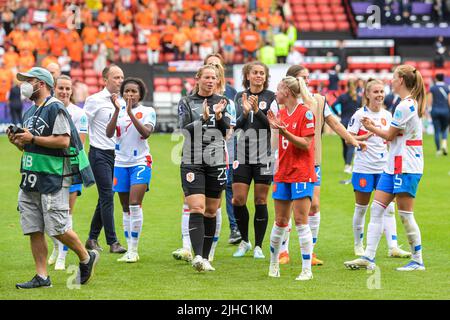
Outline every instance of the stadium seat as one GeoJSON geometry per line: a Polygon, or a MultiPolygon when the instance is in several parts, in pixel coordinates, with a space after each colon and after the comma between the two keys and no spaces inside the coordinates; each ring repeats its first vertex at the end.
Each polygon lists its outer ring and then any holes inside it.
{"type": "Polygon", "coordinates": [[[308,20],[312,22],[322,21],[320,20],[322,20],[321,15],[317,14],[311,14],[309,15],[308,16],[308,20]]]}
{"type": "Polygon", "coordinates": [[[90,87],[90,86],[97,87],[98,83],[98,81],[96,77],[95,78],[91,77],[86,77],[84,81],[87,86],[90,87]]]}
{"type": "Polygon", "coordinates": [[[96,71],[92,69],[85,69],[84,71],[84,75],[85,77],[89,77],[93,78],[93,77],[97,78],[98,75],[96,71]]]}
{"type": "Polygon", "coordinates": [[[158,86],[167,86],[167,78],[165,78],[156,77],[153,82],[155,87],[158,86]]]}
{"type": "Polygon", "coordinates": [[[71,77],[74,78],[79,77],[83,77],[83,70],[81,69],[76,69],[72,68],[70,72],[71,77]]]}
{"type": "Polygon", "coordinates": [[[311,30],[314,31],[323,31],[323,23],[321,22],[312,22],[311,25],[311,30]]]}
{"type": "Polygon", "coordinates": [[[172,85],[171,87],[170,85],[169,92],[174,93],[181,93],[182,89],[182,87],[178,85],[172,85]]]}
{"type": "Polygon", "coordinates": [[[181,86],[182,84],[182,80],[179,78],[169,78],[167,82],[168,86],[181,86]]]}
{"type": "Polygon", "coordinates": [[[160,86],[155,86],[155,92],[169,92],[169,88],[167,86],[159,85],[160,86]]]}

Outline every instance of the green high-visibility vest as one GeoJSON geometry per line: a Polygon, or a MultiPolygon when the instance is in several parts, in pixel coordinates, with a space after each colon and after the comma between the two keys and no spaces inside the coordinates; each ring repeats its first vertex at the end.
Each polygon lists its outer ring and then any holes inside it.
{"type": "Polygon", "coordinates": [[[272,65],[277,63],[277,61],[274,47],[269,45],[267,45],[261,48],[259,53],[260,57],[259,58],[261,62],[267,65],[272,65]]]}
{"type": "Polygon", "coordinates": [[[297,28],[295,26],[291,25],[290,25],[287,30],[286,33],[289,39],[290,46],[293,46],[297,40],[297,28]]]}
{"type": "Polygon", "coordinates": [[[55,149],[39,146],[35,144],[26,144],[24,147],[24,152],[22,156],[21,168],[22,180],[20,186],[21,189],[28,192],[37,192],[45,194],[56,192],[62,188],[62,183],[65,176],[72,176],[72,184],[78,184],[83,183],[85,187],[91,186],[95,181],[89,162],[75,126],[71,118],[63,104],[55,98],[51,97],[40,107],[34,105],[23,115],[23,126],[29,130],[33,135],[40,136],[48,136],[52,135],[55,120],[59,112],[64,112],[69,122],[71,131],[70,142],[70,147],[67,149],[55,149]],[[70,158],[71,172],[64,175],[64,164],[66,158],[70,158]]]}
{"type": "Polygon", "coordinates": [[[284,56],[288,56],[289,52],[289,46],[290,42],[289,38],[286,34],[282,33],[281,33],[274,35],[274,39],[275,53],[277,57],[284,56]]]}

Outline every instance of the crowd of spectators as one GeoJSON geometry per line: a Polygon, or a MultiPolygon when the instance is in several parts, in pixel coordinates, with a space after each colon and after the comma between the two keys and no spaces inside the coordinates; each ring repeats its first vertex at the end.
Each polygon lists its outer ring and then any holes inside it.
{"type": "MultiPolygon", "coordinates": [[[[146,48],[146,57],[149,64],[161,63],[170,60],[202,60],[211,52],[222,52],[226,63],[245,62],[258,58],[257,51],[266,44],[274,46],[283,56],[276,56],[276,60],[285,62],[289,49],[279,49],[273,39],[290,28],[294,29],[289,1],[285,0],[262,0],[254,1],[234,0],[194,0],[190,1],[176,0],[165,1],[159,0],[37,0],[0,0],[0,102],[5,101],[6,95],[12,86],[15,73],[25,71],[34,66],[45,66],[53,62],[59,64],[63,74],[70,74],[72,68],[82,68],[86,55],[92,57],[94,62],[91,68],[99,72],[110,62],[134,62],[138,57],[137,46],[146,48]]],[[[296,39],[296,32],[289,34],[291,46],[296,39]]]]}

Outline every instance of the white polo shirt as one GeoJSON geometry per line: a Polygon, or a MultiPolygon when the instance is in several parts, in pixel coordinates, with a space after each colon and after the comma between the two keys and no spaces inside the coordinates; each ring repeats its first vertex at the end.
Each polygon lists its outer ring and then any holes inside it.
{"type": "MultiPolygon", "coordinates": [[[[88,119],[90,145],[101,150],[115,150],[115,138],[108,138],[106,135],[106,127],[110,120],[114,112],[115,108],[110,100],[111,94],[105,87],[102,91],[92,95],[87,98],[84,106],[84,110],[88,119]]],[[[120,96],[119,100],[120,106],[125,106],[126,104],[124,100],[120,96]]]]}

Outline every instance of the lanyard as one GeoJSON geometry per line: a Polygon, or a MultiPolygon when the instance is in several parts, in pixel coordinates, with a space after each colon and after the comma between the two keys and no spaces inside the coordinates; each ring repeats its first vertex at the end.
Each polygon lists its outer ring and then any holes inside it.
{"type": "Polygon", "coordinates": [[[48,96],[43,103],[39,106],[37,106],[37,110],[34,113],[32,117],[34,118],[33,121],[31,128],[34,131],[36,131],[35,128],[36,123],[44,107],[52,97],[53,96],[48,96]]]}

